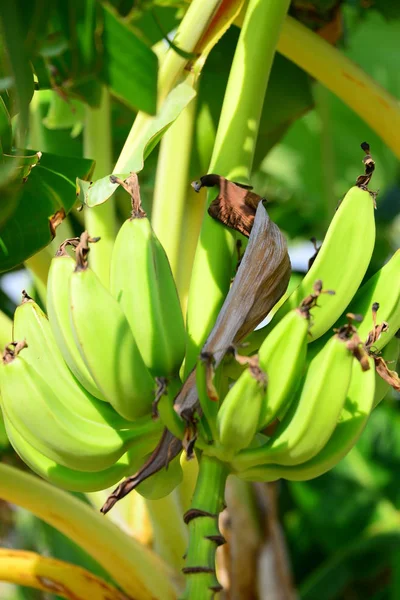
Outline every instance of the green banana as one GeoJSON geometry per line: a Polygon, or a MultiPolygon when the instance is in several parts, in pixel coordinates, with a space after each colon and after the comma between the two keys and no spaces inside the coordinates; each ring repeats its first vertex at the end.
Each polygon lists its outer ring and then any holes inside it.
{"type": "Polygon", "coordinates": [[[101,400],[105,400],[104,396],[97,387],[80,354],[75,342],[70,322],[69,309],[69,279],[75,268],[76,264],[73,258],[66,254],[54,257],[49,270],[47,286],[47,308],[50,324],[59,349],[65,361],[72,372],[84,388],[89,391],[92,395],[101,400]]]}
{"type": "Polygon", "coordinates": [[[258,365],[258,360],[255,356],[250,361],[248,368],[244,371],[228,392],[223,401],[217,415],[217,426],[218,438],[226,459],[233,457],[236,453],[250,445],[258,429],[262,404],[265,396],[266,380],[265,375],[258,365]]]}
{"type": "Polygon", "coordinates": [[[336,212],[331,222],[323,243],[310,269],[294,292],[288,296],[286,300],[274,315],[272,322],[265,327],[254,332],[249,337],[249,352],[257,349],[265,338],[266,334],[277,324],[284,315],[298,306],[301,300],[311,294],[314,282],[321,279],[325,286],[335,292],[333,299],[322,295],[318,301],[318,309],[313,316],[312,336],[309,341],[316,340],[330,329],[346,308],[356,292],[364,276],[369,264],[374,246],[375,236],[374,203],[370,193],[354,185],[347,193],[336,212]]]}
{"type": "Polygon", "coordinates": [[[183,476],[183,471],[180,462],[180,455],[179,455],[169,462],[168,466],[155,473],[135,488],[136,491],[146,499],[154,500],[162,498],[168,495],[182,482],[183,476]]]}
{"type": "Polygon", "coordinates": [[[17,308],[14,315],[13,332],[14,339],[25,339],[28,345],[24,350],[23,357],[49,385],[52,389],[57,389],[59,401],[63,403],[69,410],[87,422],[87,432],[90,438],[95,435],[105,439],[110,428],[117,430],[134,428],[135,424],[121,417],[112,407],[109,403],[100,401],[89,393],[77,380],[67,366],[59,350],[48,319],[39,306],[30,298],[26,296],[24,302],[17,308]]]}
{"type": "Polygon", "coordinates": [[[98,387],[116,411],[126,419],[135,420],[143,415],[150,414],[155,392],[155,383],[143,361],[128,323],[118,303],[93,272],[88,268],[86,259],[82,259],[70,278],[70,317],[75,341],[89,371],[98,387]]]}
{"type": "Polygon", "coordinates": [[[281,478],[293,481],[304,481],[318,477],[334,467],[341,459],[345,457],[358,440],[367,422],[373,407],[376,378],[373,359],[368,357],[370,369],[364,372],[358,364],[353,366],[350,384],[345,402],[337,424],[332,435],[322,449],[311,459],[303,463],[292,466],[286,466],[270,464],[257,466],[236,474],[241,478],[250,481],[274,481],[281,478]]]}
{"type": "Polygon", "coordinates": [[[259,423],[259,430],[261,430],[274,420],[285,409],[288,402],[295,391],[301,379],[305,366],[310,325],[309,320],[309,310],[300,308],[289,312],[274,328],[260,347],[258,355],[260,367],[266,372],[268,380],[266,392],[261,407],[259,423]]]}
{"type": "MultiPolygon", "coordinates": [[[[382,351],[379,355],[383,358],[388,365],[389,368],[395,370],[397,361],[400,353],[400,339],[397,337],[392,337],[388,344],[385,345],[382,351]]],[[[375,392],[373,406],[374,409],[385,397],[391,388],[391,386],[377,373],[375,373],[375,392]]]]}
{"type": "Polygon", "coordinates": [[[296,465],[311,459],[322,449],[330,437],[335,428],[343,407],[350,382],[353,363],[353,355],[348,346],[348,330],[345,326],[342,331],[331,339],[311,362],[304,377],[301,388],[296,394],[290,405],[289,409],[275,432],[267,443],[260,447],[242,451],[232,462],[234,469],[239,470],[262,464],[296,465]]]}
{"type": "MultiPolygon", "coordinates": [[[[136,183],[135,189],[127,188],[132,195],[133,212],[131,218],[124,223],[118,233],[115,241],[111,263],[110,288],[114,296],[120,304],[129,323],[146,366],[155,377],[167,377],[177,375],[183,360],[186,346],[186,335],[183,317],[179,299],[168,258],[163,247],[156,236],[140,204],[140,194],[136,175],[132,175],[136,183]]],[[[119,181],[127,190],[126,183],[119,181]]]]}
{"type": "Polygon", "coordinates": [[[111,466],[105,469],[99,471],[89,472],[71,469],[60,464],[41,453],[24,439],[24,437],[14,428],[9,419],[6,418],[5,422],[7,434],[14,449],[20,457],[27,465],[30,469],[40,476],[58,487],[71,491],[87,493],[105,489],[119,482],[123,477],[127,476],[139,468],[144,459],[138,459],[138,453],[136,448],[130,450],[121,457],[111,466]]]}
{"type": "Polygon", "coordinates": [[[132,430],[114,431],[110,426],[106,437],[105,432],[101,435],[91,433],[86,421],[80,419],[63,404],[59,400],[60,389],[54,390],[16,351],[13,356],[6,348],[5,357],[1,365],[1,383],[2,405],[5,413],[13,426],[29,443],[46,456],[67,467],[87,471],[97,471],[109,467],[125,453],[141,435],[152,436],[154,443],[159,435],[159,427],[148,418],[141,426],[132,430]]]}

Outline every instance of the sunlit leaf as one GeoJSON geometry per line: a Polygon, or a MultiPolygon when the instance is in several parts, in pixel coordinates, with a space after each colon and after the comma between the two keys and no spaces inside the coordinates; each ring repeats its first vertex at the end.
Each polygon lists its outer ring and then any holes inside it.
{"type": "MultiPolygon", "coordinates": [[[[165,132],[176,119],[196,94],[192,86],[185,83],[181,83],[169,93],[158,115],[154,118],[137,143],[130,158],[129,167],[131,172],[140,172],[143,168],[145,160],[158,143],[165,132]]],[[[117,188],[119,184],[112,184],[109,179],[109,175],[89,185],[84,182],[77,181],[79,197],[81,201],[91,207],[101,204],[107,200],[114,192],[117,188]]],[[[128,174],[119,176],[124,179],[128,174]]]]}

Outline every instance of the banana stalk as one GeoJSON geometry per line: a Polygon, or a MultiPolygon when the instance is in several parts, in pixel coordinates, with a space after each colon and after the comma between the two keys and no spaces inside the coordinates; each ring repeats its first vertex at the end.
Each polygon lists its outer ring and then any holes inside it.
{"type": "Polygon", "coordinates": [[[186,556],[185,566],[183,570],[186,576],[186,589],[180,600],[201,600],[212,599],[216,593],[222,589],[216,577],[215,564],[215,554],[217,547],[226,541],[221,535],[218,526],[218,516],[224,507],[224,496],[226,480],[228,473],[226,465],[216,459],[203,455],[200,460],[199,469],[199,474],[191,507],[185,514],[184,519],[189,528],[189,544],[186,556]]]}
{"type": "MultiPolygon", "coordinates": [[[[251,0],[248,7],[232,65],[220,118],[217,135],[209,172],[214,172],[248,185],[250,176],[260,118],[271,67],[280,30],[290,2],[286,0],[279,3],[267,0],[251,0]]],[[[193,368],[199,351],[215,321],[229,288],[231,275],[231,266],[235,245],[235,234],[206,215],[204,220],[196,253],[189,295],[187,320],[188,340],[185,369],[186,376],[193,368]]],[[[216,196],[216,190],[212,190],[208,195],[208,204],[212,202],[216,196]]]]}

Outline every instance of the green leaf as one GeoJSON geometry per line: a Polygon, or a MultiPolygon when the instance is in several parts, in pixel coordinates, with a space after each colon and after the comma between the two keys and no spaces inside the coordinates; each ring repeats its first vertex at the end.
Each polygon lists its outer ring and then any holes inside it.
{"type": "Polygon", "coordinates": [[[0,29],[2,37],[2,44],[0,48],[0,67],[2,71],[1,75],[6,75],[5,81],[5,85],[0,86],[0,91],[9,87],[11,78],[13,105],[13,112],[19,112],[19,126],[21,139],[23,139],[28,129],[29,111],[29,104],[33,94],[34,88],[33,74],[26,54],[23,35],[20,18],[22,14],[18,14],[18,8],[16,2],[0,2],[0,29]]]}
{"type": "Polygon", "coordinates": [[[21,263],[50,243],[54,236],[54,228],[71,209],[76,201],[75,180],[77,175],[83,178],[89,177],[94,167],[94,162],[86,159],[66,158],[59,156],[44,153],[37,165],[32,168],[25,182],[20,179],[11,183],[6,190],[18,195],[18,204],[13,213],[0,228],[0,272],[6,271],[21,263]]]}
{"type": "MultiPolygon", "coordinates": [[[[185,83],[181,83],[169,93],[158,115],[151,121],[150,125],[144,132],[140,139],[136,144],[129,161],[129,168],[131,172],[140,172],[143,168],[145,160],[161,139],[165,132],[178,117],[184,109],[194,97],[196,93],[192,86],[185,83]]],[[[90,207],[96,206],[107,201],[117,188],[119,184],[112,184],[109,179],[109,175],[89,185],[87,183],[77,180],[77,185],[79,197],[82,202],[90,207]]],[[[126,179],[127,174],[119,176],[126,179]]]]}
{"type": "Polygon", "coordinates": [[[12,138],[11,119],[3,98],[0,95],[0,153],[5,152],[9,152],[12,142],[12,138]]]}
{"type": "Polygon", "coordinates": [[[110,9],[103,7],[103,33],[102,37],[103,47],[103,64],[101,74],[102,79],[110,88],[113,94],[133,108],[151,114],[155,114],[157,99],[157,76],[158,62],[155,54],[133,31],[129,26],[118,18],[110,9]]]}

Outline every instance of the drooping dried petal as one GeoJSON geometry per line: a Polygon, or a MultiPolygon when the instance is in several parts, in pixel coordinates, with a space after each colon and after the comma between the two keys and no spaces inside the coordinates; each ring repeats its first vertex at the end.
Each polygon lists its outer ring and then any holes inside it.
{"type": "Polygon", "coordinates": [[[380,376],[385,381],[396,391],[400,392],[400,380],[399,376],[396,371],[391,371],[382,356],[374,356],[375,365],[376,371],[380,376]]]}
{"type": "Polygon", "coordinates": [[[209,174],[200,178],[200,182],[194,182],[192,185],[197,192],[203,187],[210,187],[219,186],[219,193],[217,197],[209,206],[208,211],[211,217],[221,222],[225,225],[242,233],[244,236],[249,237],[253,224],[257,207],[262,197],[251,191],[251,187],[236,183],[228,180],[220,175],[213,174],[209,174]]]}
{"type": "Polygon", "coordinates": [[[116,502],[124,497],[141,483],[168,465],[182,450],[182,442],[174,436],[166,429],[165,429],[158,445],[143,467],[135,474],[127,478],[121,483],[117,487],[107,499],[101,510],[104,515],[114,506],[116,502]]]}
{"type": "MultiPolygon", "coordinates": [[[[202,350],[212,354],[217,368],[229,348],[238,344],[262,321],[276,303],[285,293],[290,276],[290,264],[286,242],[278,227],[270,220],[263,204],[259,202],[253,227],[246,250],[233,283],[219,314],[215,324],[202,350]]],[[[198,400],[195,385],[195,377],[189,377],[175,401],[175,408],[182,417],[190,421],[194,413],[198,408],[198,400]]]]}

